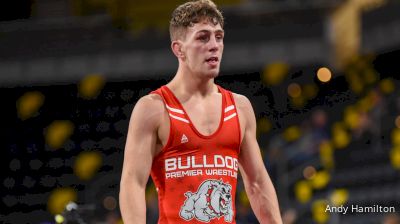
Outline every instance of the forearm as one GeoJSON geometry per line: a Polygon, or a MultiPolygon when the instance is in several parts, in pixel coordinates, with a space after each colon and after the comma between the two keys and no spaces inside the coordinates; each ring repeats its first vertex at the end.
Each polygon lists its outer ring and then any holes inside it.
{"type": "Polygon", "coordinates": [[[136,186],[129,186],[121,184],[120,195],[119,193],[120,207],[121,213],[124,224],[146,224],[146,210],[145,193],[145,189],[136,186]]]}
{"type": "Polygon", "coordinates": [[[246,186],[246,191],[251,205],[254,213],[261,224],[281,224],[282,222],[280,211],[275,189],[270,179],[266,178],[258,183],[253,183],[246,186]]]}

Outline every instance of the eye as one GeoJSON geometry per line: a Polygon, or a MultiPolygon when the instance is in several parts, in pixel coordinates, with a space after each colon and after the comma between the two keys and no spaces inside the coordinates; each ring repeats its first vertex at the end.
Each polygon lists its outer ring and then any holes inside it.
{"type": "Polygon", "coordinates": [[[225,35],[219,34],[217,35],[216,36],[216,40],[223,40],[224,36],[225,35]]]}
{"type": "Polygon", "coordinates": [[[207,35],[200,35],[197,39],[203,42],[207,42],[209,40],[209,36],[207,35]]]}

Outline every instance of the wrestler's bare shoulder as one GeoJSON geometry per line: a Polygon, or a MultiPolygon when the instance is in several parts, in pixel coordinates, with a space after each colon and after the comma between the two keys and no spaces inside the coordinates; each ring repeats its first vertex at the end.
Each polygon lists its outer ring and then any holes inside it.
{"type": "Polygon", "coordinates": [[[137,122],[142,123],[147,125],[151,125],[158,126],[160,122],[162,116],[165,112],[165,109],[162,98],[157,94],[149,94],[140,98],[135,105],[134,109],[133,110],[131,119],[135,119],[137,122]]]}
{"type": "Polygon", "coordinates": [[[249,111],[251,112],[253,110],[252,107],[250,100],[245,96],[240,94],[234,93],[233,92],[233,96],[235,101],[236,106],[243,112],[247,112],[249,111]]]}
{"type": "Polygon", "coordinates": [[[250,126],[254,125],[255,119],[254,121],[255,117],[254,111],[252,105],[250,101],[246,96],[239,94],[233,93],[233,95],[237,109],[242,133],[250,126]]]}

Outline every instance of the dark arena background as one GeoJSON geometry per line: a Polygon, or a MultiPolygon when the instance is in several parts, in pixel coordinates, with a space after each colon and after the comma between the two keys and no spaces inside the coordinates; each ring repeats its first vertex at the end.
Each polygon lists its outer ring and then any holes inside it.
{"type": "MultiPolygon", "coordinates": [[[[284,223],[327,224],[347,223],[352,224],[387,224],[400,223],[400,72],[400,0],[222,0],[216,2],[225,16],[225,47],[220,76],[215,80],[219,85],[248,97],[254,108],[257,120],[257,135],[265,164],[276,188],[284,223]],[[349,212],[331,211],[326,208],[355,207],[365,209],[349,212]]],[[[170,49],[168,22],[172,10],[183,1],[95,0],[7,0],[0,3],[0,89],[2,118],[1,133],[2,164],[1,180],[0,223],[31,224],[68,223],[122,223],[118,200],[119,188],[125,142],[130,115],[137,100],[170,80],[174,75],[178,64],[170,49]]],[[[236,206],[238,224],[257,224],[239,177],[236,206]]],[[[147,205],[147,223],[156,223],[158,215],[157,195],[150,178],[146,193],[147,205]]]]}

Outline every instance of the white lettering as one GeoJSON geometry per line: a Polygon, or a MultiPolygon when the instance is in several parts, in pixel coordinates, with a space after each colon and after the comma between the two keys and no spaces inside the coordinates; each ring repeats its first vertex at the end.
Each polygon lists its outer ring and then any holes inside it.
{"type": "Polygon", "coordinates": [[[177,166],[176,168],[176,158],[168,158],[170,159],[166,159],[165,162],[165,168],[166,172],[174,170],[176,170],[177,166]]]}
{"type": "Polygon", "coordinates": [[[195,156],[192,156],[192,168],[201,168],[204,166],[201,164],[196,164],[196,160],[195,156]]]}
{"type": "Polygon", "coordinates": [[[201,170],[188,170],[186,171],[182,171],[170,172],[165,174],[166,178],[166,179],[173,178],[178,178],[188,176],[192,176],[203,175],[203,171],[201,170]]]}
{"type": "Polygon", "coordinates": [[[238,171],[239,163],[238,164],[238,159],[234,158],[234,170],[237,171],[238,171]]]}
{"type": "Polygon", "coordinates": [[[215,167],[225,167],[225,162],[224,158],[220,155],[215,155],[214,158],[214,163],[215,167]],[[218,162],[218,160],[219,158],[220,162],[218,162]]]}
{"type": "Polygon", "coordinates": [[[203,155],[203,159],[204,167],[208,167],[211,168],[215,166],[212,164],[207,164],[207,156],[205,155],[203,155]]]}
{"type": "Polygon", "coordinates": [[[182,158],[180,157],[178,157],[178,169],[186,169],[190,168],[190,157],[188,156],[186,160],[186,164],[184,167],[182,164],[182,158]]]}
{"type": "Polygon", "coordinates": [[[214,155],[213,158],[208,158],[207,155],[202,155],[202,157],[191,156],[183,157],[177,157],[169,158],[165,160],[165,171],[168,172],[178,170],[182,170],[200,168],[225,168],[232,169],[238,171],[239,166],[238,159],[230,156],[214,155]]]}
{"type": "Polygon", "coordinates": [[[227,168],[233,169],[234,164],[233,159],[233,158],[228,156],[226,157],[225,158],[225,163],[227,168]]]}

